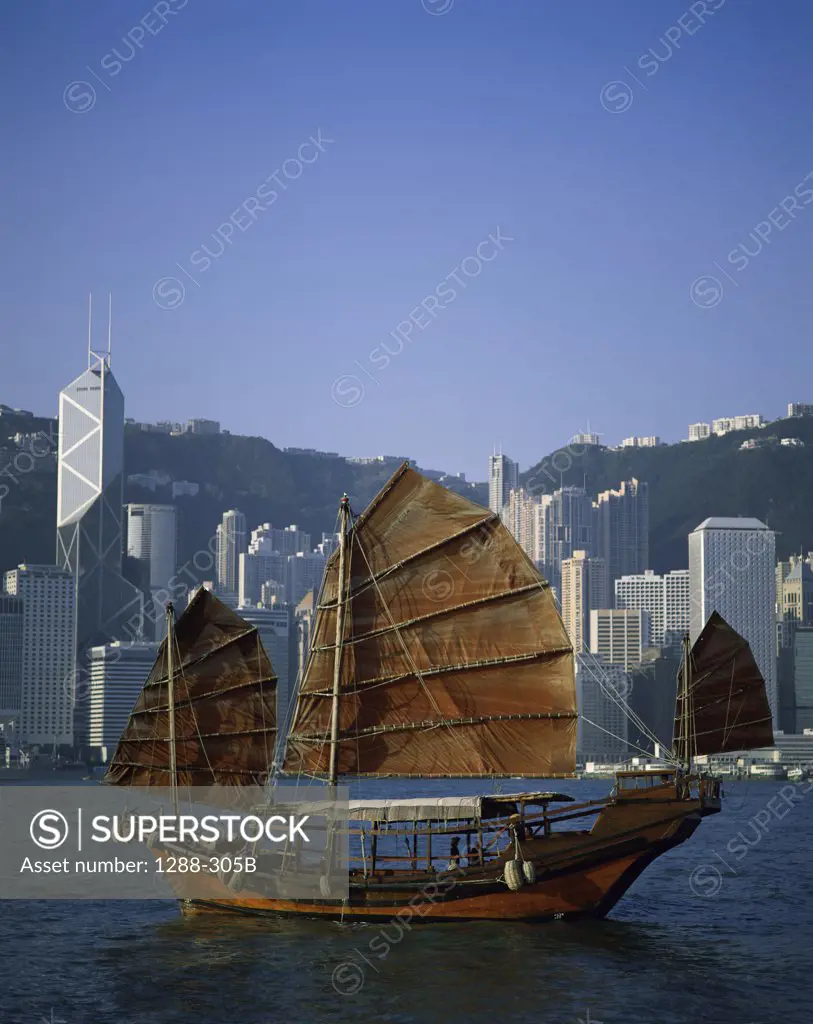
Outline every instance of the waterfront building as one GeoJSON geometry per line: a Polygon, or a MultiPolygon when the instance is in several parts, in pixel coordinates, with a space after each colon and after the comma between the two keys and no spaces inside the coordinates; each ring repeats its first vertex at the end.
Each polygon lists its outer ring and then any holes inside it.
{"type": "Polygon", "coordinates": [[[0,725],[5,726],[14,723],[18,725],[21,708],[23,659],[23,639],[24,605],[21,597],[8,594],[0,589],[0,725]]]}
{"type": "Polygon", "coordinates": [[[157,642],[134,641],[130,642],[115,641],[109,644],[92,647],[89,652],[89,681],[86,694],[89,706],[88,717],[88,746],[100,753],[103,762],[113,755],[132,710],[157,657],[159,646],[157,642]]]}
{"type": "Polygon", "coordinates": [[[575,656],[577,704],[580,710],[577,735],[577,759],[580,763],[595,762],[602,764],[614,764],[628,757],[628,718],[619,699],[625,697],[627,686],[624,670],[615,665],[608,665],[600,655],[584,652],[575,656]]]}
{"type": "Polygon", "coordinates": [[[56,566],[23,564],[4,575],[4,590],[20,599],[22,606],[22,638],[19,722],[17,733],[21,743],[46,746],[50,752],[53,746],[72,747],[74,743],[74,693],[77,687],[76,652],[76,579],[71,571],[56,566]]]}
{"type": "Polygon", "coordinates": [[[690,578],[691,640],[695,640],[713,611],[717,611],[749,644],[765,683],[775,725],[778,721],[775,609],[776,602],[775,535],[765,524],[754,518],[712,517],[703,521],[689,536],[689,568],[690,578]]]}

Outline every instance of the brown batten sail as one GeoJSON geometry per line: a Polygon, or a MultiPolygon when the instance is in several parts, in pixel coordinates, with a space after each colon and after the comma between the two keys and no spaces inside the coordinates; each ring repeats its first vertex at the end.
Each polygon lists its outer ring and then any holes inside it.
{"type": "MultiPolygon", "coordinates": [[[[774,745],[771,712],[763,679],[747,641],[734,630],[718,613],[713,612],[694,645],[690,654],[689,743],[691,756],[755,749],[774,745]]],[[[680,686],[675,722],[675,744],[678,755],[685,760],[683,699],[680,686]]]]}
{"type": "MultiPolygon", "coordinates": [[[[574,773],[577,718],[572,650],[549,587],[495,514],[425,478],[404,463],[353,527],[348,540],[344,637],[341,646],[338,769],[340,774],[402,776],[560,776],[574,773]]],[[[339,557],[336,551],[328,563],[317,612],[310,658],[300,689],[285,760],[285,771],[320,776],[328,773],[336,639],[339,557]]]]}
{"type": "MultiPolygon", "coordinates": [[[[276,738],[276,677],[255,629],[203,587],[176,623],[173,679],[178,786],[261,785],[273,760],[276,738]]],[[[170,786],[170,762],[167,643],[164,639],[153,668],[133,710],[104,781],[113,785],[170,786]]]]}

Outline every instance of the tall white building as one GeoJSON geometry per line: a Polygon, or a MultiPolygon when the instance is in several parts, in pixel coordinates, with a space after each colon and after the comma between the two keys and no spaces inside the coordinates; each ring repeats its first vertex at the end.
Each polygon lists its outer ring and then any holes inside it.
{"type": "Polygon", "coordinates": [[[590,651],[601,656],[606,664],[621,666],[626,671],[639,666],[643,659],[644,650],[651,646],[651,621],[649,613],[644,610],[634,610],[600,609],[590,611],[590,651]]]}
{"type": "Polygon", "coordinates": [[[697,441],[709,438],[711,433],[711,427],[709,423],[697,422],[699,423],[690,424],[688,428],[688,441],[697,441]]]}
{"type": "Polygon", "coordinates": [[[115,642],[109,644],[92,647],[89,653],[89,683],[87,697],[89,704],[89,720],[88,745],[94,748],[106,748],[106,760],[112,756],[126,725],[132,710],[157,657],[159,646],[156,642],[115,642]]]}
{"type": "Polygon", "coordinates": [[[589,649],[590,612],[594,609],[604,608],[607,604],[607,589],[606,566],[602,559],[588,557],[585,551],[575,551],[571,558],[562,561],[561,584],[561,609],[562,619],[575,653],[581,653],[589,649]]]}
{"type": "Polygon", "coordinates": [[[761,415],[757,414],[748,414],[732,417],[724,417],[713,420],[711,429],[713,433],[720,436],[733,431],[752,429],[762,427],[764,423],[761,415]]]}
{"type": "Polygon", "coordinates": [[[536,534],[538,520],[535,511],[540,504],[539,499],[527,494],[523,488],[511,490],[506,504],[503,510],[503,520],[507,528],[531,560],[535,560],[537,547],[536,534]]]}
{"type": "Polygon", "coordinates": [[[177,510],[173,505],[129,504],[125,506],[127,528],[127,555],[140,563],[143,568],[143,587],[152,600],[146,611],[147,626],[145,630],[153,639],[161,640],[165,633],[164,599],[177,568],[177,510]]]}
{"type": "Polygon", "coordinates": [[[219,591],[236,599],[239,591],[239,566],[240,554],[247,550],[246,522],[245,515],[238,510],[234,509],[224,513],[216,533],[217,569],[217,582],[219,591]]]}
{"type": "MultiPolygon", "coordinates": [[[[59,394],[59,437],[57,499],[57,566],[74,574],[76,586],[76,649],[80,657],[88,645],[139,632],[143,613],[143,594],[122,576],[122,523],[124,440],[124,397],[112,373],[109,356],[90,352],[88,368],[59,394]]],[[[76,722],[81,732],[84,723],[76,722]]]]}
{"type": "Polygon", "coordinates": [[[72,572],[55,566],[23,564],[5,574],[4,587],[7,592],[22,599],[22,673],[20,693],[20,714],[17,734],[21,742],[48,746],[74,746],[74,690],[76,679],[76,634],[75,630],[76,598],[76,579],[72,572]]]}
{"type": "Polygon", "coordinates": [[[776,727],[778,723],[775,608],[776,592],[775,567],[775,535],[765,524],[754,518],[713,517],[705,520],[689,536],[689,563],[691,606],[691,639],[695,640],[713,611],[717,611],[731,626],[747,640],[764,680],[776,727]]]}
{"type": "Polygon", "coordinates": [[[624,576],[615,581],[615,608],[620,609],[645,610],[651,615],[651,646],[662,647],[676,643],[689,630],[690,620],[689,570],[675,570],[660,576],[648,568],[644,573],[624,576]]]}
{"type": "Polygon", "coordinates": [[[502,517],[504,507],[508,501],[511,490],[519,488],[518,469],[518,464],[503,454],[489,456],[489,509],[502,517]]]}

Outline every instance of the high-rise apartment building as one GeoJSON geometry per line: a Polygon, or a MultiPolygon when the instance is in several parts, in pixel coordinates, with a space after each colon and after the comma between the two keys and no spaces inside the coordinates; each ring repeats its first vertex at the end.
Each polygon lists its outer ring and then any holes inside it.
{"type": "Polygon", "coordinates": [[[76,590],[75,644],[79,656],[90,645],[139,631],[143,612],[143,594],[122,576],[122,529],[124,430],[124,398],[111,372],[109,358],[90,353],[89,368],[60,392],[57,500],[57,565],[74,575],[76,590]]]}
{"type": "Polygon", "coordinates": [[[651,620],[648,612],[640,609],[597,609],[590,612],[590,651],[601,656],[605,663],[620,666],[626,671],[637,667],[642,663],[645,650],[651,647],[651,620]]]}
{"type": "Polygon", "coordinates": [[[23,564],[5,574],[4,585],[6,592],[19,598],[22,603],[22,638],[19,724],[15,732],[22,743],[47,746],[49,750],[54,746],[74,746],[74,691],[76,683],[76,648],[75,644],[76,582],[73,572],[55,566],[23,564]]]}
{"type": "Polygon", "coordinates": [[[300,552],[288,557],[288,600],[291,605],[295,606],[312,590],[318,593],[320,588],[326,565],[327,560],[325,556],[318,552],[300,552]]]}
{"type": "Polygon", "coordinates": [[[778,721],[775,612],[776,594],[775,563],[775,535],[765,524],[754,518],[713,517],[705,520],[689,535],[689,562],[691,605],[691,639],[695,640],[713,611],[717,611],[749,644],[765,683],[775,725],[778,721]]]}
{"type": "Polygon", "coordinates": [[[649,512],[648,485],[634,478],[622,482],[618,489],[611,489],[599,494],[595,506],[595,528],[596,532],[594,553],[606,561],[609,587],[614,588],[615,581],[623,576],[643,573],[649,564],[649,512]]]}
{"type": "Polygon", "coordinates": [[[229,596],[236,601],[239,590],[239,576],[240,554],[247,551],[246,516],[238,510],[234,509],[224,513],[216,532],[217,572],[217,582],[219,591],[224,597],[229,596]]]}
{"type": "Polygon", "coordinates": [[[531,560],[535,560],[537,547],[537,530],[538,518],[535,513],[540,503],[538,499],[526,493],[524,489],[520,488],[511,490],[506,504],[503,510],[503,520],[507,528],[531,560]]]}
{"type": "Polygon", "coordinates": [[[699,422],[698,423],[690,424],[688,428],[688,441],[697,441],[709,438],[711,434],[711,425],[707,423],[699,422]]]}
{"type": "Polygon", "coordinates": [[[561,609],[562,619],[575,653],[581,653],[589,649],[590,612],[595,609],[606,608],[608,601],[606,567],[602,559],[589,557],[585,551],[574,551],[570,558],[563,560],[561,572],[561,609]]]}
{"type": "Polygon", "coordinates": [[[127,556],[136,560],[143,569],[142,574],[145,595],[149,602],[145,610],[145,631],[152,639],[161,640],[165,634],[166,629],[164,612],[166,595],[177,568],[177,509],[173,505],[129,504],[125,506],[127,528],[127,556]]]}
{"type": "Polygon", "coordinates": [[[615,608],[621,609],[645,610],[651,616],[651,642],[653,647],[676,646],[689,630],[690,616],[689,570],[675,570],[664,575],[659,575],[648,569],[644,573],[623,576],[615,581],[615,608]]]}
{"type": "Polygon", "coordinates": [[[577,487],[564,487],[554,491],[544,509],[544,529],[543,572],[551,584],[559,591],[561,587],[561,570],[563,561],[571,557],[574,551],[580,550],[595,556],[593,525],[593,504],[585,489],[577,487]]]}
{"type": "Polygon", "coordinates": [[[517,490],[519,486],[519,476],[518,464],[503,454],[489,456],[489,508],[502,517],[504,507],[508,501],[511,490],[517,490]]]}
{"type": "Polygon", "coordinates": [[[789,403],[787,413],[788,418],[803,417],[808,417],[813,416],[813,404],[805,403],[789,403]]]}
{"type": "Polygon", "coordinates": [[[757,414],[748,414],[732,417],[724,417],[716,419],[712,422],[712,432],[718,436],[722,436],[730,432],[758,428],[763,426],[764,422],[761,415],[757,414]]]}
{"type": "Polygon", "coordinates": [[[116,641],[110,644],[92,647],[89,652],[89,680],[86,696],[89,705],[88,722],[88,746],[95,749],[106,748],[107,758],[111,757],[127,724],[131,712],[156,659],[159,647],[158,642],[124,642],[116,641]]]}

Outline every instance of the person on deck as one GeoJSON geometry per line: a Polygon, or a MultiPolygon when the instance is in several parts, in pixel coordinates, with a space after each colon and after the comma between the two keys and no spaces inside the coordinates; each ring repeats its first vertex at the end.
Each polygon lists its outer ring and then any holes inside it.
{"type": "Polygon", "coordinates": [[[460,853],[459,849],[460,841],[460,837],[454,836],[451,841],[450,858],[447,867],[448,871],[456,870],[460,865],[460,853]]]}

